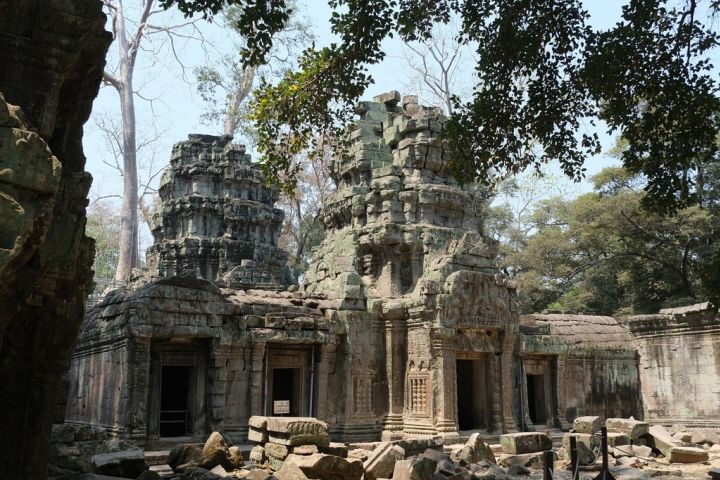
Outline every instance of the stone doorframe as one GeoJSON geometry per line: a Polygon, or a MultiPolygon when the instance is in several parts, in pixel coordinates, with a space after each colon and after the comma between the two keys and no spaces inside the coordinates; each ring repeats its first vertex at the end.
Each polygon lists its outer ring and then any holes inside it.
{"type": "Polygon", "coordinates": [[[544,398],[546,403],[545,411],[547,427],[560,427],[559,419],[557,364],[557,356],[549,355],[531,355],[522,357],[522,370],[521,374],[522,398],[521,415],[525,426],[525,430],[534,431],[534,425],[530,417],[530,411],[527,380],[528,375],[543,375],[544,398]]]}
{"type": "Polygon", "coordinates": [[[190,397],[191,421],[191,431],[189,437],[172,437],[176,438],[187,438],[192,441],[202,441],[208,432],[207,392],[208,374],[209,346],[204,342],[196,342],[187,344],[159,343],[152,342],[150,354],[150,381],[148,385],[148,397],[147,444],[151,445],[161,440],[159,431],[162,372],[162,366],[187,366],[193,369],[188,388],[191,393],[190,397]]]}

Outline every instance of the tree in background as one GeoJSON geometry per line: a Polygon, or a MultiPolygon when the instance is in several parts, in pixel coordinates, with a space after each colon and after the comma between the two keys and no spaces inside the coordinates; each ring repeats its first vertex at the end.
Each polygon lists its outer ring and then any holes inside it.
{"type": "Polygon", "coordinates": [[[527,238],[524,247],[509,254],[504,261],[512,271],[519,290],[522,307],[525,312],[540,311],[545,308],[600,314],[656,312],[659,308],[686,304],[701,300],[705,281],[702,277],[711,264],[714,247],[720,238],[720,217],[706,208],[696,205],[679,210],[672,216],[663,216],[643,208],[645,179],[620,167],[610,167],[593,176],[595,191],[573,199],[551,198],[536,204],[532,215],[533,231],[527,238]]]}
{"type": "MultiPolygon", "coordinates": [[[[209,106],[208,111],[203,115],[203,119],[207,124],[212,125],[222,122],[224,135],[236,137],[239,133],[252,145],[254,136],[251,126],[248,121],[248,113],[247,106],[257,79],[266,77],[279,78],[288,71],[298,66],[296,60],[302,50],[315,41],[309,19],[301,16],[297,9],[295,2],[288,3],[292,13],[285,27],[275,35],[272,47],[264,58],[262,64],[252,65],[244,63],[237,56],[225,55],[220,58],[217,65],[207,65],[195,69],[197,88],[202,98],[209,106]]],[[[235,38],[236,51],[241,51],[246,45],[245,39],[237,26],[242,23],[244,12],[243,5],[230,5],[222,13],[226,27],[235,38]]]]}
{"type": "Polygon", "coordinates": [[[201,31],[195,25],[196,19],[173,25],[158,25],[151,22],[155,16],[163,14],[165,9],[159,7],[154,0],[143,0],[141,8],[137,12],[127,8],[122,0],[103,0],[104,10],[110,20],[110,27],[118,53],[114,65],[110,64],[103,75],[103,83],[112,87],[118,92],[122,122],[117,141],[117,153],[123,160],[116,165],[123,179],[122,207],[120,219],[119,254],[115,279],[124,281],[139,264],[139,233],[138,214],[142,198],[139,194],[138,169],[138,150],[142,145],[138,145],[135,104],[138,90],[134,83],[137,60],[139,52],[151,52],[157,55],[163,48],[168,48],[175,60],[182,64],[178,53],[180,49],[178,43],[183,43],[191,39],[202,39],[201,31]],[[153,45],[153,36],[161,36],[163,40],[162,45],[153,45]]]}

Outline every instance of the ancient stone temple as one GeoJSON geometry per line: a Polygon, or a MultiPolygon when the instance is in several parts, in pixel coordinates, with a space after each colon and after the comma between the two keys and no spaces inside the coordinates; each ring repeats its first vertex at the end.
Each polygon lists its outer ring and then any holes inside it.
{"type": "Polygon", "coordinates": [[[212,430],[221,430],[236,443],[246,441],[249,416],[281,414],[313,416],[327,422],[334,439],[369,439],[440,435],[447,440],[457,439],[461,430],[515,431],[519,405],[518,319],[512,291],[498,275],[494,262],[497,245],[482,236],[483,201],[473,189],[461,187],[447,172],[447,148],[438,136],[444,119],[438,111],[419,106],[415,97],[392,93],[358,105],[359,119],[350,132],[350,154],[332,162],[338,190],[324,208],[322,217],[328,235],[316,253],[303,289],[288,285],[283,272],[286,257],[276,246],[283,213],[273,207],[276,192],[263,186],[261,173],[240,147],[230,144],[227,138],[195,135],[176,145],[160,186],[161,203],[155,216],[154,245],[148,250],[149,273],[125,288],[112,292],[88,312],[71,366],[66,422],[100,425],[112,433],[152,447],[170,439],[200,440],[212,430]]]}
{"type": "Polygon", "coordinates": [[[230,139],[191,134],[188,141],[176,144],[171,155],[170,166],[164,173],[159,185],[160,207],[154,217],[153,244],[148,251],[148,265],[164,277],[188,274],[211,281],[222,280],[229,286],[240,288],[263,285],[269,288],[282,284],[287,255],[276,246],[283,218],[282,211],[273,207],[277,197],[276,192],[263,186],[261,172],[252,165],[244,146],[231,144],[230,139]]]}
{"type": "Polygon", "coordinates": [[[326,204],[323,217],[327,235],[308,274],[306,291],[325,294],[333,306],[332,317],[347,330],[347,345],[342,345],[349,360],[343,392],[345,403],[328,405],[329,420],[344,417],[343,428],[348,435],[373,434],[380,428],[385,439],[411,435],[440,435],[451,441],[461,429],[514,430],[513,408],[516,371],[514,353],[518,323],[513,293],[498,276],[495,266],[496,243],[482,236],[483,202],[473,190],[461,188],[448,172],[448,153],[440,135],[444,118],[437,110],[419,106],[414,95],[403,99],[395,92],[358,104],[359,119],[350,133],[350,154],[332,163],[339,190],[326,204]]]}

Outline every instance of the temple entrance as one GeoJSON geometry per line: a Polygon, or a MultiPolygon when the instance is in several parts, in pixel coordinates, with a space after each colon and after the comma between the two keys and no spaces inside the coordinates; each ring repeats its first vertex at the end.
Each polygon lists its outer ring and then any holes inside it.
{"type": "Polygon", "coordinates": [[[459,430],[465,430],[484,429],[488,428],[489,402],[489,383],[487,355],[482,353],[462,354],[458,353],[458,358],[456,362],[457,400],[458,426],[459,430]]]}
{"type": "Polygon", "coordinates": [[[207,346],[200,343],[190,342],[186,344],[160,343],[151,346],[151,362],[148,417],[148,438],[154,440],[186,438],[198,440],[207,434],[206,396],[208,351],[207,346]]]}
{"type": "Polygon", "coordinates": [[[312,402],[314,373],[312,367],[312,355],[313,351],[311,346],[298,346],[290,345],[286,346],[274,345],[268,347],[268,360],[266,408],[267,415],[308,416],[312,416],[312,402]]]}
{"type": "Polygon", "coordinates": [[[190,417],[189,401],[190,391],[189,387],[193,368],[189,366],[163,366],[162,371],[159,430],[160,437],[175,437],[189,435],[190,417]]]}
{"type": "Polygon", "coordinates": [[[535,424],[545,424],[547,421],[547,403],[545,389],[545,375],[540,375],[528,374],[526,377],[528,408],[528,412],[531,421],[535,424]]]}

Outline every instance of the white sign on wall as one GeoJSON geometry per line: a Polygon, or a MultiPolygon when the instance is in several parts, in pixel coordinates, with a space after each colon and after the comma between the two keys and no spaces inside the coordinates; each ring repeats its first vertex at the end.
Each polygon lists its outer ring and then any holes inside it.
{"type": "Polygon", "coordinates": [[[278,400],[273,402],[273,415],[281,415],[290,413],[290,400],[278,400]]]}

